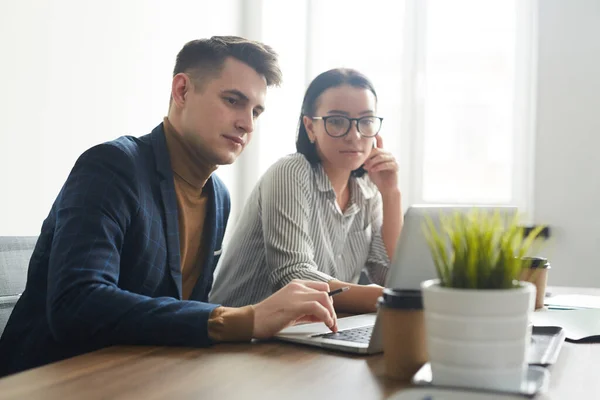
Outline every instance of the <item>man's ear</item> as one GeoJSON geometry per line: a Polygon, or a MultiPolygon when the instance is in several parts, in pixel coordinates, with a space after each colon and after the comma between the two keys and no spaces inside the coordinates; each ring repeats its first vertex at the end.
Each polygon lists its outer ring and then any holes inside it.
{"type": "Polygon", "coordinates": [[[182,107],[185,103],[187,93],[190,88],[190,84],[189,79],[187,75],[183,73],[179,73],[173,77],[172,84],[172,93],[171,93],[173,101],[178,107],[182,107]]]}

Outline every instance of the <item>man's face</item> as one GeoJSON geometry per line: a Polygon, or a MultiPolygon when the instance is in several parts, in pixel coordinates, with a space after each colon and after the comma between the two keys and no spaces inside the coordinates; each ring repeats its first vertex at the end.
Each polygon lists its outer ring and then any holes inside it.
{"type": "MultiPolygon", "coordinates": [[[[233,163],[251,139],[256,120],[263,111],[267,87],[265,78],[248,65],[231,57],[226,59],[219,77],[208,78],[203,82],[194,82],[188,75],[178,78],[187,79],[186,86],[177,100],[180,110],[178,128],[179,132],[196,153],[212,164],[223,165],[233,163]]],[[[177,75],[174,79],[173,91],[177,90],[176,80],[177,75]]]]}

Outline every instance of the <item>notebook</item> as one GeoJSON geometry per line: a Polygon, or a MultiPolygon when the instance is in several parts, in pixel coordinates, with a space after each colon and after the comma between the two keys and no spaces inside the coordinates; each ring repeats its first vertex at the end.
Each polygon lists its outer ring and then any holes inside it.
{"type": "Polygon", "coordinates": [[[589,295],[573,294],[560,294],[558,295],[553,295],[545,299],[544,303],[551,308],[572,308],[576,309],[581,308],[593,308],[600,309],[600,296],[589,295]]]}
{"type": "Polygon", "coordinates": [[[600,342],[600,309],[590,308],[584,309],[568,309],[562,310],[544,309],[532,313],[531,320],[534,326],[557,326],[562,327],[565,331],[567,341],[581,343],[595,343],[600,342]]]}

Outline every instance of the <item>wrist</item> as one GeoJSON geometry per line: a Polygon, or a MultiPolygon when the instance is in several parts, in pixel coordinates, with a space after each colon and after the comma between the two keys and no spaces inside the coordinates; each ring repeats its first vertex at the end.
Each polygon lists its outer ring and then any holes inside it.
{"type": "Polygon", "coordinates": [[[382,295],[383,294],[383,290],[384,288],[382,286],[374,284],[372,284],[368,286],[372,288],[372,293],[378,297],[382,295]]]}
{"type": "Polygon", "coordinates": [[[248,306],[237,308],[220,306],[214,309],[209,318],[208,325],[208,333],[210,338],[217,342],[228,342],[249,341],[252,337],[254,333],[255,316],[253,306],[248,306]]]}
{"type": "Polygon", "coordinates": [[[264,321],[262,302],[257,304],[251,305],[253,313],[252,338],[257,339],[262,337],[263,333],[261,330],[262,326],[261,322],[264,321]]]}
{"type": "Polygon", "coordinates": [[[390,187],[380,191],[383,201],[390,200],[394,200],[399,201],[401,198],[401,192],[399,188],[400,187],[390,187]]]}
{"type": "Polygon", "coordinates": [[[379,297],[383,296],[383,287],[378,285],[373,285],[375,286],[370,286],[371,292],[370,301],[372,305],[372,310],[371,308],[370,312],[377,312],[377,304],[379,297]]]}

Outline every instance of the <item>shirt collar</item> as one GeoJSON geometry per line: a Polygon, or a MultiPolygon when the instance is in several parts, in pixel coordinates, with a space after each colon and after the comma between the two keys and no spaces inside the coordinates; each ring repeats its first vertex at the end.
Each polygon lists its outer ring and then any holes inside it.
{"type": "Polygon", "coordinates": [[[376,195],[378,191],[374,184],[370,180],[367,173],[361,177],[352,179],[360,189],[362,196],[366,199],[370,199],[376,195]]]}
{"type": "MultiPolygon", "coordinates": [[[[370,181],[367,174],[366,174],[361,177],[351,177],[350,181],[351,189],[351,203],[355,203],[360,206],[364,205],[365,200],[370,199],[376,195],[377,190],[370,181]]],[[[329,179],[322,166],[321,163],[317,163],[313,168],[314,173],[318,190],[322,192],[330,192],[334,193],[334,190],[329,179]]]]}

